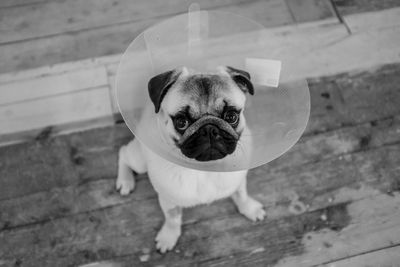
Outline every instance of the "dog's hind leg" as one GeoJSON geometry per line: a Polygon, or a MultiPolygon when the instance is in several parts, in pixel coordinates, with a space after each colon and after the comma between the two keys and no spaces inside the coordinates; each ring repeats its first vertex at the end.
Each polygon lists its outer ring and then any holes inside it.
{"type": "Polygon", "coordinates": [[[134,178],[133,171],[139,174],[147,172],[146,161],[142,152],[140,143],[136,138],[127,144],[121,147],[119,151],[118,166],[118,176],[116,182],[116,186],[117,190],[119,190],[121,195],[127,195],[133,190],[135,186],[135,182],[134,178]]]}

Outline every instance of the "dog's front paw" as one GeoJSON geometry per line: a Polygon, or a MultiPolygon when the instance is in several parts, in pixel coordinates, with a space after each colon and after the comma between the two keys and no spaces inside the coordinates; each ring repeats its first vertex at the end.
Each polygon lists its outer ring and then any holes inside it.
{"type": "Polygon", "coordinates": [[[172,228],[165,225],[164,225],[158,233],[155,239],[156,243],[156,248],[162,253],[164,253],[170,250],[172,250],[176,243],[181,233],[179,227],[175,228],[172,228]]]}
{"type": "Polygon", "coordinates": [[[253,221],[259,221],[263,220],[266,214],[266,213],[261,203],[250,197],[249,196],[246,200],[238,205],[239,212],[249,219],[253,221]]]}
{"type": "Polygon", "coordinates": [[[135,181],[133,175],[134,174],[128,173],[130,174],[126,173],[123,175],[118,176],[118,177],[116,181],[116,188],[120,193],[122,195],[127,195],[131,192],[132,192],[135,186],[135,181]]]}

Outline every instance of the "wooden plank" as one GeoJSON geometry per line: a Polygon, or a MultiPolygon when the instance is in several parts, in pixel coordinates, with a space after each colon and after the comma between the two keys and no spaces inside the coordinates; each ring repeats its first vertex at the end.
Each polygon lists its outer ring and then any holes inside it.
{"type": "MultiPolygon", "coordinates": [[[[382,195],[372,199],[368,199],[350,205],[348,208],[349,213],[352,218],[352,222],[349,226],[338,233],[332,231],[318,232],[310,234],[311,239],[307,240],[308,236],[303,239],[307,251],[301,255],[288,257],[275,266],[283,266],[287,267],[294,266],[313,266],[327,262],[331,262],[337,259],[345,258],[394,245],[400,245],[400,228],[395,226],[399,221],[399,214],[395,214],[387,216],[382,214],[388,214],[388,211],[394,211],[392,204],[398,201],[399,196],[393,197],[382,195]],[[362,217],[368,218],[368,222],[363,223],[359,221],[362,217]],[[384,209],[379,205],[387,203],[384,209]]],[[[360,266],[358,265],[347,265],[350,266],[360,266]]]]}
{"type": "Polygon", "coordinates": [[[379,12],[371,12],[367,14],[369,15],[363,14],[357,14],[350,16],[345,16],[345,22],[349,27],[352,33],[356,33],[368,31],[379,30],[387,28],[392,28],[400,26],[400,7],[396,7],[398,8],[394,8],[379,12]]]}
{"type": "Polygon", "coordinates": [[[0,199],[4,199],[13,198],[36,192],[78,183],[80,180],[79,174],[70,158],[71,150],[69,145],[64,139],[60,138],[45,142],[33,142],[6,147],[1,147],[0,152],[1,163],[0,172],[0,199]]]}
{"type": "Polygon", "coordinates": [[[108,85],[107,74],[104,67],[99,67],[97,68],[92,68],[55,75],[50,75],[22,81],[15,81],[11,83],[0,84],[1,97],[0,102],[0,106],[10,105],[16,102],[22,102],[30,100],[44,98],[64,94],[68,94],[77,91],[99,87],[108,85]]]}
{"type": "Polygon", "coordinates": [[[342,127],[346,125],[351,125],[366,122],[372,122],[381,118],[387,118],[400,113],[396,103],[400,101],[400,95],[397,65],[387,65],[387,66],[373,70],[361,72],[357,72],[312,80],[308,81],[311,95],[311,110],[310,119],[307,126],[306,133],[320,132],[342,127]]]}
{"type": "Polygon", "coordinates": [[[113,55],[111,56],[107,56],[96,58],[92,58],[79,61],[70,62],[66,62],[54,65],[49,65],[32,69],[7,73],[0,73],[0,84],[10,83],[22,80],[34,79],[36,78],[54,75],[59,75],[67,72],[71,72],[88,69],[93,69],[105,67],[108,73],[109,66],[113,66],[114,69],[116,69],[120,59],[121,55],[113,55]]]}
{"type": "MultiPolygon", "coordinates": [[[[66,34],[54,35],[44,38],[40,38],[32,39],[26,42],[7,43],[0,46],[0,61],[8,63],[0,65],[0,73],[8,72],[68,61],[72,61],[101,56],[122,53],[133,39],[141,32],[148,27],[165,18],[157,17],[146,17],[141,20],[119,24],[114,24],[103,27],[92,28],[82,31],[76,31],[66,34]]],[[[276,26],[291,23],[292,19],[287,11],[281,9],[287,9],[282,0],[273,0],[268,2],[260,1],[254,1],[248,4],[238,7],[234,6],[225,6],[217,9],[223,11],[231,11],[236,12],[240,15],[248,16],[267,26],[276,26]]],[[[47,25],[53,25],[47,21],[43,27],[54,28],[47,25]]],[[[107,18],[102,13],[98,19],[107,18]]],[[[217,4],[220,1],[210,1],[209,3],[217,4]]],[[[55,19],[60,22],[60,18],[56,15],[55,19]]],[[[66,1],[62,3],[69,3],[73,1],[66,1]]],[[[164,1],[159,1],[155,3],[164,3],[164,1]]],[[[83,12],[81,8],[78,8],[79,12],[83,12]]],[[[134,8],[131,4],[129,9],[134,8]]],[[[172,6],[166,9],[171,10],[172,6]]],[[[44,23],[45,20],[38,20],[44,23]]]]}
{"type": "MultiPolygon", "coordinates": [[[[178,0],[174,0],[167,3],[161,0],[151,1],[136,1],[134,5],[129,0],[118,0],[111,2],[107,1],[89,0],[75,0],[73,1],[51,1],[32,6],[22,6],[14,8],[0,9],[0,15],[6,23],[0,29],[0,43],[7,43],[29,39],[38,38],[79,31],[119,24],[125,24],[153,18],[160,18],[187,12],[189,5],[188,1],[178,0]]],[[[256,3],[255,7],[260,7],[268,12],[263,15],[272,14],[280,14],[280,20],[277,15],[273,16],[280,21],[287,16],[290,20],[285,22],[292,22],[283,0],[277,0],[261,1],[226,0],[212,1],[208,0],[201,2],[201,9],[212,9],[224,7],[233,7],[245,3],[250,6],[256,3]]],[[[248,9],[245,7],[235,8],[238,12],[243,9],[248,9]]],[[[254,12],[258,9],[252,9],[254,12]]]]}
{"type": "Polygon", "coordinates": [[[46,139],[52,137],[60,135],[70,134],[72,133],[105,127],[115,124],[115,115],[113,120],[110,115],[105,117],[95,117],[97,118],[81,121],[76,121],[68,123],[60,124],[55,125],[37,129],[33,129],[25,131],[0,135],[0,146],[8,146],[24,142],[28,142],[42,139],[46,139]]]}
{"type": "Polygon", "coordinates": [[[110,122],[112,116],[110,103],[109,92],[107,86],[98,88],[69,94],[34,100],[28,102],[16,103],[12,105],[4,106],[0,106],[0,124],[5,126],[0,129],[0,134],[4,134],[56,125],[73,122],[83,121],[101,117],[110,117],[110,122]]]}
{"type": "Polygon", "coordinates": [[[333,0],[334,2],[337,6],[340,13],[340,14],[345,15],[353,14],[358,13],[378,11],[382,10],[387,9],[398,7],[400,6],[400,2],[396,0],[356,0],[358,1],[350,0],[333,0]]]}
{"type": "Polygon", "coordinates": [[[0,2],[0,8],[7,8],[19,6],[30,5],[34,5],[40,3],[42,3],[47,1],[49,0],[3,0],[1,1],[0,2]]]}
{"type": "Polygon", "coordinates": [[[116,169],[118,148],[123,144],[128,142],[132,135],[128,129],[121,125],[104,129],[97,129],[86,132],[80,132],[69,135],[53,138],[41,140],[33,140],[29,142],[0,148],[0,199],[9,199],[48,190],[55,188],[68,186],[86,182],[90,180],[108,178],[114,177],[115,173],[110,173],[116,169]],[[23,170],[20,166],[24,166],[23,170]]]}
{"type": "MultiPolygon", "coordinates": [[[[343,35],[329,44],[325,44],[314,46],[306,45],[302,42],[309,42],[306,38],[313,38],[318,39],[318,33],[307,35],[299,36],[299,39],[292,39],[293,42],[283,49],[287,58],[293,59],[293,62],[300,62],[294,68],[295,77],[318,77],[326,75],[333,75],[340,72],[346,72],[361,69],[372,68],[377,65],[394,63],[400,60],[398,43],[400,43],[400,28],[388,28],[383,30],[367,32],[363,32],[359,34],[347,36],[343,35]],[[294,45],[300,43],[298,51],[294,45]]],[[[289,36],[287,42],[292,38],[289,36]]],[[[330,30],[325,27],[325,31],[330,30]]]]}
{"type": "MultiPolygon", "coordinates": [[[[285,55],[283,60],[288,60],[294,62],[299,62],[293,67],[293,72],[297,74],[296,77],[302,78],[309,77],[317,77],[336,74],[342,72],[372,68],[378,65],[397,62],[400,60],[399,53],[399,49],[396,44],[400,42],[397,37],[400,33],[398,28],[386,27],[380,30],[378,26],[370,31],[363,31],[355,35],[348,36],[346,30],[341,26],[337,24],[325,24],[317,25],[303,25],[299,27],[285,27],[268,31],[265,37],[269,41],[263,47],[263,51],[271,51],[271,55],[274,55],[273,50],[279,47],[278,55],[285,55]]],[[[227,48],[226,43],[233,43],[226,39],[215,45],[216,54],[220,55],[213,59],[221,61],[230,57],[229,52],[246,54],[247,51],[244,43],[239,47],[231,47],[232,51],[227,48]]],[[[368,20],[379,25],[380,19],[374,15],[368,14],[363,17],[363,20],[368,20]]],[[[385,13],[379,16],[385,16],[394,17],[396,16],[385,13]]],[[[110,82],[114,79],[113,73],[110,73],[110,82]]],[[[358,17],[353,21],[361,21],[358,17]]]]}
{"type": "MultiPolygon", "coordinates": [[[[218,7],[214,10],[226,12],[231,12],[238,15],[251,19],[259,23],[268,28],[291,24],[295,22],[294,21],[287,6],[283,0],[269,0],[265,1],[256,1],[253,3],[246,1],[236,5],[229,5],[221,7],[218,7]]],[[[201,8],[201,2],[200,5],[201,8]]]]}
{"type": "Polygon", "coordinates": [[[391,267],[395,267],[399,265],[400,261],[400,246],[395,246],[365,254],[360,255],[337,261],[332,262],[324,265],[324,266],[329,267],[335,267],[358,266],[368,266],[391,267]]]}
{"type": "MultiPolygon", "coordinates": [[[[79,0],[73,1],[51,1],[32,6],[22,6],[0,10],[0,15],[7,23],[0,27],[0,43],[13,42],[27,39],[44,37],[51,35],[62,34],[67,32],[83,30],[117,24],[157,17],[163,17],[188,11],[188,3],[181,0],[175,0],[167,4],[163,1],[136,1],[134,5],[128,1],[119,0],[112,2],[107,1],[79,0]]],[[[216,2],[206,1],[203,5],[211,7],[236,3],[229,0],[216,2]]]]}
{"type": "MultiPolygon", "coordinates": [[[[143,249],[149,249],[150,265],[170,263],[186,265],[201,263],[209,266],[238,264],[242,266],[246,264],[272,265],[280,260],[286,264],[303,256],[312,263],[317,264],[346,256],[355,255],[390,245],[400,243],[400,234],[398,226],[400,216],[398,208],[400,198],[398,194],[391,196],[380,194],[350,203],[334,205],[327,208],[296,215],[270,218],[254,225],[236,213],[232,203],[224,201],[230,208],[230,212],[226,213],[226,208],[218,204],[207,207],[194,208],[187,212],[183,234],[177,246],[178,253],[172,252],[165,256],[157,254],[154,247],[153,238],[162,220],[162,216],[156,200],[150,200],[146,203],[133,201],[126,205],[119,205],[112,208],[60,219],[9,231],[3,231],[0,237],[4,260],[11,261],[23,258],[24,266],[33,266],[40,262],[45,262],[50,266],[57,263],[62,266],[67,263],[74,265],[95,261],[117,259],[122,256],[132,256],[124,263],[137,264],[143,249]],[[366,242],[371,239],[375,242],[366,242]]],[[[287,203],[282,209],[288,210],[287,203]]]]}
{"type": "Polygon", "coordinates": [[[306,22],[325,19],[335,16],[332,9],[331,4],[329,0],[304,0],[300,1],[292,0],[285,0],[294,18],[297,23],[306,22]]]}
{"type": "MultiPolygon", "coordinates": [[[[352,256],[365,253],[369,251],[399,244],[400,238],[400,231],[396,225],[399,221],[399,214],[393,202],[398,203],[399,196],[393,197],[382,195],[351,203],[342,208],[347,212],[343,215],[337,208],[336,212],[322,211],[318,219],[320,223],[324,222],[324,218],[336,218],[336,223],[328,223],[331,227],[322,228],[312,222],[305,224],[302,216],[298,217],[299,221],[296,225],[294,221],[289,222],[299,227],[298,231],[302,232],[301,227],[314,229],[301,236],[302,248],[298,247],[297,241],[298,233],[292,232],[295,237],[282,241],[269,242],[269,238],[284,238],[279,234],[275,235],[265,228],[254,233],[245,241],[250,249],[240,253],[234,250],[230,253],[237,253],[232,257],[221,257],[204,262],[199,266],[242,266],[246,265],[257,266],[282,266],[289,267],[294,266],[299,267],[318,266],[332,259],[352,256]],[[285,250],[287,255],[274,255],[274,250],[285,250]],[[283,243],[292,242],[292,246],[285,248],[283,243]],[[382,209],[380,205],[388,203],[387,209],[382,209]],[[264,237],[257,238],[257,234],[264,237]],[[349,223],[342,228],[345,222],[349,223]],[[251,254],[252,250],[257,252],[251,254]],[[390,215],[390,211],[395,213],[390,215]]],[[[238,247],[229,243],[229,236],[215,242],[219,245],[209,247],[212,254],[219,246],[238,247]]],[[[233,239],[238,242],[247,235],[239,235],[233,239]]]]}
{"type": "MultiPolygon", "coordinates": [[[[347,33],[342,26],[333,24],[329,26],[322,24],[322,25],[303,27],[286,27],[272,32],[268,39],[275,41],[265,48],[272,49],[280,47],[285,50],[287,57],[298,58],[297,62],[301,62],[299,69],[305,69],[299,75],[313,76],[328,75],[343,71],[348,71],[360,68],[365,68],[372,67],[373,65],[397,62],[399,59],[396,43],[396,39],[399,35],[396,29],[389,29],[370,32],[355,35],[347,38],[347,33]],[[375,52],[380,50],[380,54],[375,52]],[[304,60],[305,56],[309,60],[304,60]],[[345,53],[342,51],[350,51],[345,53]]],[[[126,40],[126,36],[135,36],[133,27],[126,28],[124,46],[117,47],[121,42],[116,41],[109,45],[114,46],[108,51],[111,53],[122,52],[132,39],[126,40]]],[[[49,45],[56,44],[58,48],[64,46],[67,48],[75,45],[80,38],[79,34],[73,38],[60,37],[59,41],[53,40],[49,45]]],[[[66,53],[55,53],[60,57],[60,61],[72,55],[76,55],[78,60],[80,51],[60,49],[66,53]]],[[[93,54],[86,56],[95,56],[97,52],[94,50],[102,48],[94,44],[102,41],[95,39],[89,52],[93,54]]],[[[8,48],[4,47],[4,56],[11,60],[14,46],[8,48]]],[[[23,46],[19,51],[19,56],[25,54],[23,46]]],[[[36,50],[40,52],[41,48],[39,42],[36,50]]],[[[366,14],[364,19],[369,21],[369,14],[366,14]]],[[[124,26],[120,26],[118,30],[123,31],[124,26]]],[[[111,40],[116,40],[117,36],[112,36],[111,40]]],[[[226,44],[221,44],[222,48],[226,49],[226,44]]],[[[35,40],[30,44],[35,47],[35,40]]],[[[49,60],[54,59],[49,53],[49,60]]],[[[376,24],[382,23],[375,20],[376,24]]],[[[93,34],[94,39],[98,34],[93,34]]],[[[87,41],[91,38],[83,38],[87,41]]],[[[35,60],[31,58],[28,61],[35,60]]],[[[35,66],[29,64],[26,66],[35,66]]],[[[373,16],[370,20],[373,21],[373,16]]]]}
{"type": "MultiPolygon", "coordinates": [[[[120,198],[113,193],[114,179],[117,172],[117,155],[119,144],[126,142],[130,138],[129,133],[125,134],[126,129],[122,128],[123,132],[116,136],[116,132],[107,134],[98,132],[90,134],[91,138],[73,137],[68,141],[76,150],[74,157],[77,163],[76,168],[81,179],[86,180],[98,179],[103,177],[108,179],[90,182],[78,187],[74,186],[69,186],[65,188],[56,188],[48,191],[0,202],[0,210],[4,211],[0,216],[0,221],[9,228],[48,220],[52,218],[68,214],[80,213],[128,202],[133,200],[138,201],[156,197],[148,181],[140,179],[137,185],[138,187],[131,198],[120,198]],[[112,135],[115,139],[112,143],[110,139],[112,135]],[[50,198],[58,201],[48,202],[50,198]]],[[[276,191],[284,192],[292,186],[290,181],[303,175],[299,170],[306,172],[310,164],[318,164],[315,168],[329,170],[329,166],[336,162],[344,163],[336,158],[365,149],[373,149],[400,142],[400,117],[395,120],[381,121],[379,126],[362,125],[311,136],[304,139],[286,154],[268,165],[252,170],[249,176],[253,185],[257,185],[258,190],[264,192],[268,197],[262,196],[258,197],[271,203],[272,196],[277,197],[276,191]],[[367,147],[362,147],[359,140],[369,135],[369,143],[367,147]],[[266,184],[261,181],[270,176],[266,184]],[[319,161],[328,161],[324,163],[314,163],[319,161]],[[293,174],[291,169],[296,170],[293,174]],[[288,188],[283,189],[282,185],[288,188]],[[302,165],[307,165],[303,169],[302,165]]],[[[319,207],[323,206],[333,189],[332,187],[320,197],[310,192],[297,192],[309,203],[314,202],[319,207]]],[[[368,183],[371,187],[385,191],[390,189],[391,181],[383,182],[370,174],[364,176],[372,178],[368,183]]],[[[356,156],[361,159],[369,159],[377,154],[373,152],[367,152],[368,156],[356,156]]],[[[324,184],[324,179],[328,185],[333,176],[321,177],[320,183],[324,184]]],[[[353,200],[352,196],[350,199],[335,199],[334,203],[353,200]]],[[[365,195],[353,194],[354,199],[365,195]]]]}

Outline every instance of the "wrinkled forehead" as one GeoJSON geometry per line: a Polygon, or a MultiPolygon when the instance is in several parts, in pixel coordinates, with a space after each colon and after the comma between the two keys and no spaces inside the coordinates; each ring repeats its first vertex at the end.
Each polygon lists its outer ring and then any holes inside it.
{"type": "Polygon", "coordinates": [[[230,78],[220,75],[215,75],[211,74],[207,75],[203,74],[199,74],[190,76],[186,79],[177,83],[166,96],[164,107],[168,113],[173,114],[182,110],[183,109],[190,112],[194,117],[198,117],[204,114],[218,115],[221,114],[225,107],[228,106],[234,107],[238,109],[243,109],[245,102],[245,95],[230,78]]]}

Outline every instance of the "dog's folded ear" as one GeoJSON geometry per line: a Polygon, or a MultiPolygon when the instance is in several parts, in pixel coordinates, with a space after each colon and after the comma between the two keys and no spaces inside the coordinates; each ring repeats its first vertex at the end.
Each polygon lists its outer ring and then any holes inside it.
{"type": "Polygon", "coordinates": [[[160,74],[150,79],[148,83],[148,90],[150,98],[153,103],[155,107],[155,112],[157,113],[159,112],[162,101],[168,91],[171,87],[177,80],[181,73],[181,71],[176,70],[172,70],[160,74]]]}
{"type": "Polygon", "coordinates": [[[254,89],[253,85],[250,80],[251,78],[249,73],[243,70],[238,69],[228,66],[226,68],[227,73],[230,75],[233,80],[239,87],[242,91],[247,92],[251,95],[254,95],[254,89]]]}

